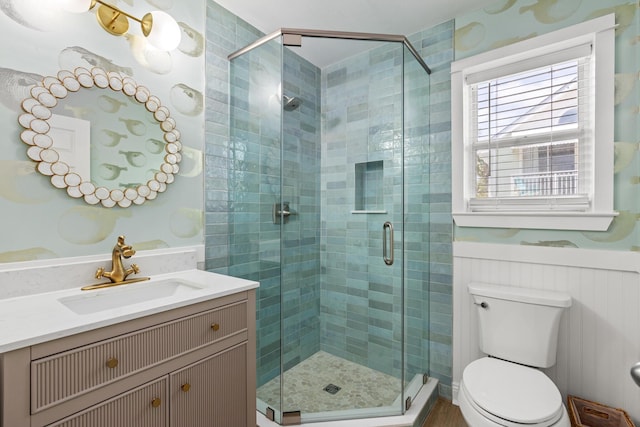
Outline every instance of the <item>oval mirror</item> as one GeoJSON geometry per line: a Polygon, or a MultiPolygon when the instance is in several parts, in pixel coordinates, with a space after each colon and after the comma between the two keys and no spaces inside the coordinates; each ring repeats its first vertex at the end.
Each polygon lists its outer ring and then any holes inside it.
{"type": "Polygon", "coordinates": [[[153,199],[171,183],[178,172],[182,148],[179,131],[167,107],[145,87],[139,85],[130,77],[96,68],[89,69],[61,70],[56,77],[46,77],[29,91],[31,96],[22,102],[23,113],[18,118],[20,125],[25,128],[20,137],[23,142],[28,145],[27,156],[37,163],[37,170],[49,178],[54,187],[66,190],[71,197],[80,198],[93,205],[126,207],[153,199]]]}

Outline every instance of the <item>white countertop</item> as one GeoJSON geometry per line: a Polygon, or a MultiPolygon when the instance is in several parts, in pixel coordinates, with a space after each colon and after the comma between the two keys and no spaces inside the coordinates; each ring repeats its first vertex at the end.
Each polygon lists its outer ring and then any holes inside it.
{"type": "Polygon", "coordinates": [[[256,288],[260,285],[253,281],[193,269],[165,274],[153,275],[151,280],[97,290],[83,291],[77,288],[4,299],[0,299],[0,354],[13,350],[137,318],[188,305],[256,288]],[[137,287],[137,291],[172,279],[192,284],[198,287],[187,292],[177,292],[173,295],[148,300],[83,314],[78,314],[61,302],[61,298],[71,299],[97,297],[122,290],[127,287],[137,287]]]}

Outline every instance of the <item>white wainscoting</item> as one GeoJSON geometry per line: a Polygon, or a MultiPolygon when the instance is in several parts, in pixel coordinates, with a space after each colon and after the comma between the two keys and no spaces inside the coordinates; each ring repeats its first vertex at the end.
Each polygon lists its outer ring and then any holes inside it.
{"type": "Polygon", "coordinates": [[[573,297],[573,305],[563,316],[560,327],[557,365],[544,371],[557,385],[566,401],[567,393],[626,410],[637,425],[640,425],[640,389],[630,377],[630,367],[640,360],[640,254],[633,252],[609,251],[580,249],[454,242],[453,312],[453,399],[457,404],[457,393],[463,370],[467,364],[483,355],[478,349],[476,309],[467,291],[467,284],[472,281],[524,287],[564,291],[573,297]]]}

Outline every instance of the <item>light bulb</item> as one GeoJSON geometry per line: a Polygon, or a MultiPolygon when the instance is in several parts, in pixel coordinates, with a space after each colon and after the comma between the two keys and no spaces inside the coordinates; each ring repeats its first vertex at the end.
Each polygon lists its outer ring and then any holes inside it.
{"type": "Polygon", "coordinates": [[[168,14],[162,11],[154,11],[145,15],[145,19],[150,14],[152,23],[150,31],[147,36],[148,43],[161,50],[170,51],[176,48],[179,44],[181,40],[181,31],[176,21],[168,14]]]}
{"type": "Polygon", "coordinates": [[[89,11],[92,5],[92,0],[59,0],[59,3],[62,9],[68,12],[75,13],[83,13],[89,11]]]}

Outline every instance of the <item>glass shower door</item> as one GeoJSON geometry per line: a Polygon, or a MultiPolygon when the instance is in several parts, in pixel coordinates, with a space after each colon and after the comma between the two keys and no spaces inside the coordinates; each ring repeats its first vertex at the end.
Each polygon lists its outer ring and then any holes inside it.
{"type": "Polygon", "coordinates": [[[403,342],[403,208],[402,44],[389,43],[372,49],[367,53],[321,71],[285,47],[282,84],[284,100],[298,99],[297,107],[283,106],[282,201],[287,203],[291,214],[282,223],[282,393],[283,417],[304,422],[402,414],[403,342]]]}
{"type": "Polygon", "coordinates": [[[405,288],[404,303],[405,311],[404,315],[405,329],[404,361],[405,373],[404,379],[405,403],[409,399],[413,400],[421,388],[429,371],[430,355],[430,244],[431,240],[430,219],[430,127],[430,77],[405,45],[403,67],[403,100],[404,180],[404,217],[405,225],[404,248],[405,263],[404,270],[404,284],[405,288]]]}
{"type": "MultiPolygon", "coordinates": [[[[229,221],[231,229],[229,236],[229,274],[261,282],[257,292],[257,378],[258,394],[257,407],[260,412],[279,421],[279,414],[281,410],[281,396],[279,380],[281,372],[281,252],[281,226],[274,221],[274,208],[281,202],[281,138],[280,134],[282,110],[281,97],[281,44],[279,38],[263,44],[232,60],[230,66],[230,113],[231,118],[229,152],[229,221]]],[[[212,174],[224,169],[208,164],[207,171],[212,174]]]]}
{"type": "Polygon", "coordinates": [[[320,237],[319,233],[320,207],[320,166],[318,152],[321,137],[319,80],[320,70],[287,48],[283,48],[282,103],[282,145],[279,157],[282,165],[281,176],[281,229],[282,283],[281,296],[282,370],[281,383],[283,423],[295,422],[300,413],[309,411],[309,404],[316,403],[307,384],[310,371],[309,365],[320,349],[320,289],[319,285],[320,263],[320,237]]]}

